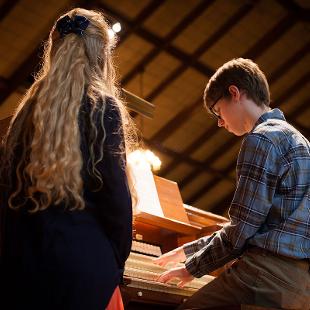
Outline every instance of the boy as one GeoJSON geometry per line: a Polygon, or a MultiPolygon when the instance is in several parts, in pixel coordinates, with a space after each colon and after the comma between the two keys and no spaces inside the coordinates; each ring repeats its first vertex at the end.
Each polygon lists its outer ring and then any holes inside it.
{"type": "Polygon", "coordinates": [[[309,269],[310,247],[310,143],[305,137],[286,121],[282,112],[278,109],[270,109],[270,95],[268,83],[264,74],[255,63],[248,59],[238,58],[228,62],[218,69],[207,84],[204,95],[205,107],[217,117],[219,126],[238,136],[244,136],[237,162],[237,181],[235,193],[229,211],[230,222],[214,234],[184,245],[158,258],[153,262],[162,266],[168,263],[185,261],[185,266],[171,269],[160,276],[157,281],[166,282],[175,277],[180,278],[180,287],[194,278],[205,275],[237,258],[233,265],[214,280],[199,290],[182,305],[179,309],[203,309],[211,307],[247,304],[295,309],[308,309],[310,304],[310,276],[309,269]]]}

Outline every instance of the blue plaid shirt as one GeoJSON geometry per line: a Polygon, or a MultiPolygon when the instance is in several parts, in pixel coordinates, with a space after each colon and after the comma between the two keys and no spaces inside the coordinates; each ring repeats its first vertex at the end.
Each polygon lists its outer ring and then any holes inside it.
{"type": "Polygon", "coordinates": [[[251,132],[244,137],[237,161],[237,183],[235,193],[229,211],[230,222],[219,231],[208,237],[202,238],[183,246],[187,259],[185,263],[187,270],[194,276],[198,277],[211,272],[241,255],[246,249],[250,245],[262,248],[278,254],[299,259],[310,258],[310,143],[303,135],[285,121],[283,113],[277,108],[262,115],[258,120],[251,132]]]}

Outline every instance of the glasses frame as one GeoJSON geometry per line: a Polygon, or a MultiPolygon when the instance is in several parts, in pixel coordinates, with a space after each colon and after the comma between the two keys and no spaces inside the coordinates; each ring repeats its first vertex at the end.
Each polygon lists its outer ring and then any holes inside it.
{"type": "Polygon", "coordinates": [[[211,105],[209,109],[210,109],[211,113],[219,120],[222,120],[221,116],[216,113],[213,108],[214,108],[214,107],[218,102],[219,100],[223,98],[223,95],[222,95],[217,99],[216,99],[212,105],[211,105]]]}

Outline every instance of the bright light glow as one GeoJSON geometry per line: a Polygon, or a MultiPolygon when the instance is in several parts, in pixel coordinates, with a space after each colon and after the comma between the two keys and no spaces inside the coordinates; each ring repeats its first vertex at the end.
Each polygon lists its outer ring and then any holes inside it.
{"type": "Polygon", "coordinates": [[[159,170],[161,166],[161,162],[159,158],[152,152],[150,150],[146,150],[145,152],[144,150],[144,155],[146,159],[150,164],[152,166],[152,170],[154,171],[158,171],[159,170]]]}
{"type": "Polygon", "coordinates": [[[117,33],[121,31],[121,24],[119,22],[115,22],[117,23],[113,24],[112,29],[115,33],[117,33]]]}
{"type": "Polygon", "coordinates": [[[154,171],[158,171],[160,169],[161,163],[160,159],[152,152],[149,150],[137,150],[131,153],[130,153],[128,157],[128,161],[132,164],[141,166],[145,166],[154,171]]]}
{"type": "Polygon", "coordinates": [[[113,39],[114,39],[115,33],[110,27],[108,30],[108,33],[110,40],[113,39]]]}

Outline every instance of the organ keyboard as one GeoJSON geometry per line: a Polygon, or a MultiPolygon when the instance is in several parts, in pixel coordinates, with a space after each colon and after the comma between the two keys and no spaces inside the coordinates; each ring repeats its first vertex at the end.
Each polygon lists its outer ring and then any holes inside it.
{"type": "Polygon", "coordinates": [[[162,214],[157,214],[151,211],[147,212],[146,208],[139,212],[135,212],[135,220],[134,224],[135,228],[132,249],[125,266],[124,275],[124,283],[121,288],[124,304],[126,310],[147,310],[174,309],[201,287],[214,279],[222,270],[219,270],[209,275],[200,278],[196,278],[182,288],[177,286],[178,280],[175,279],[165,283],[156,282],[156,278],[168,269],[157,265],[153,264],[153,259],[183,244],[194,240],[206,235],[210,235],[215,231],[220,229],[224,223],[229,221],[226,218],[189,206],[183,204],[179,193],[175,194],[175,189],[179,190],[176,183],[154,176],[160,202],[162,209],[162,214]]]}
{"type": "MultiPolygon", "coordinates": [[[[156,278],[168,269],[160,266],[153,264],[154,253],[161,253],[160,247],[145,243],[142,243],[138,241],[134,241],[134,246],[132,251],[130,254],[125,266],[125,271],[124,273],[125,277],[130,278],[131,282],[127,285],[130,287],[140,288],[144,290],[151,290],[166,293],[178,294],[181,296],[190,296],[197,290],[215,278],[212,276],[205,276],[201,278],[196,278],[192,281],[184,286],[184,288],[180,288],[177,286],[178,280],[176,279],[172,280],[167,284],[156,282],[156,278]],[[146,250],[150,248],[150,252],[145,254],[135,253],[136,249],[141,247],[146,250]]],[[[176,266],[180,266],[183,264],[179,264],[176,266]]]]}

